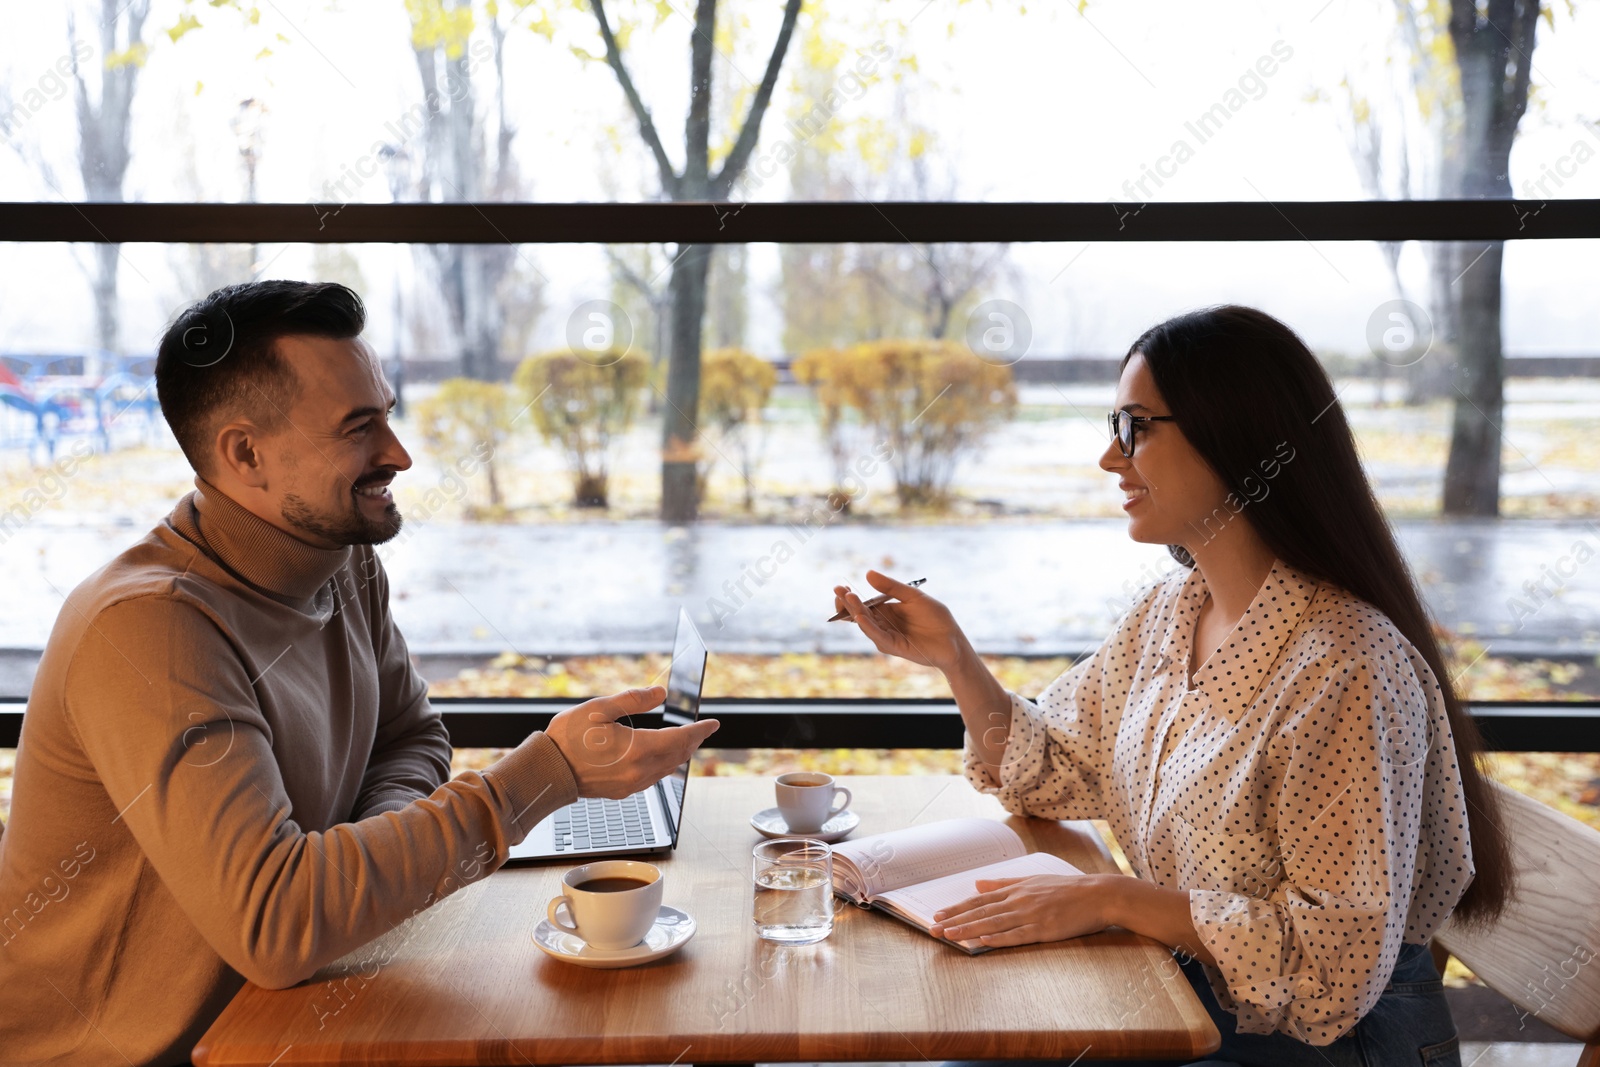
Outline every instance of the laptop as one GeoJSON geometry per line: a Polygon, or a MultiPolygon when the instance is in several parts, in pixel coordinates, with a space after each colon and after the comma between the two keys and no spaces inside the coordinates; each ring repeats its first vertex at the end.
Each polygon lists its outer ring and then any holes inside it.
{"type": "MultiPolygon", "coordinates": [[[[510,849],[509,862],[668,852],[676,847],[682,823],[683,804],[690,765],[687,760],[661,781],[624,799],[582,798],[552,814],[535,827],[523,841],[510,849]]],[[[698,717],[708,650],[686,610],[680,607],[665,700],[661,711],[665,726],[692,724],[698,717]]]]}

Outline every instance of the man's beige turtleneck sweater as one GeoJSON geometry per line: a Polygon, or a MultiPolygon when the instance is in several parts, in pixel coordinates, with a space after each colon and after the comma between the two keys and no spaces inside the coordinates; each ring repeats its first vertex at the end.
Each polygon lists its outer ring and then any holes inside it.
{"type": "Polygon", "coordinates": [[[21,733],[10,822],[0,837],[0,1063],[185,1064],[190,1048],[246,979],[269,987],[288,987],[504,862],[508,849],[549,813],[577,796],[572,772],[554,742],[540,732],[485,772],[448,779],[451,745],[389,613],[387,579],[372,548],[315,549],[258,518],[201,480],[161,525],[74,590],[61,611],[36,675],[21,733]]]}

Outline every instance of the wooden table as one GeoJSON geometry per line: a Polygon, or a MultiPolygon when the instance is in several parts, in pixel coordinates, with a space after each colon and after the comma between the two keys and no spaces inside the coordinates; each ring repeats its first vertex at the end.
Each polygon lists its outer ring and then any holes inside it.
{"type": "MultiPolygon", "coordinates": [[[[193,1051],[200,1065],[387,1064],[614,1064],[1011,1058],[1196,1057],[1218,1047],[1219,1035],[1167,950],[1149,940],[1117,930],[1067,942],[1002,949],[973,958],[882,915],[839,903],[832,937],[812,947],[777,946],[757,939],[751,923],[750,851],[759,838],[747,817],[774,801],[766,778],[695,778],[688,789],[685,826],[676,855],[656,859],[665,872],[665,901],[695,916],[697,936],[677,954],[635,969],[588,970],[546,958],[529,937],[570,862],[503,870],[474,884],[291,990],[269,991],[247,984],[193,1051]]],[[[859,836],[932,820],[978,815],[1009,821],[1032,849],[1054,852],[1087,872],[1117,869],[1092,825],[1013,818],[958,777],[851,777],[859,836]]]]}

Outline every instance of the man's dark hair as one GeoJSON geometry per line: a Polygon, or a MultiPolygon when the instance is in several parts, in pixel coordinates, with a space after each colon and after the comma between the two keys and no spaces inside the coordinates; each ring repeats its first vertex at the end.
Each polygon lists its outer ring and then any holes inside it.
{"type": "Polygon", "coordinates": [[[212,442],[218,427],[227,420],[246,415],[265,430],[276,429],[296,398],[297,383],[291,367],[277,354],[277,339],[297,335],[342,339],[357,337],[364,327],[365,309],[357,293],[340,284],[276,280],[227,285],[178,313],[159,343],[155,376],[161,410],[191,466],[200,474],[210,473],[212,442]]]}

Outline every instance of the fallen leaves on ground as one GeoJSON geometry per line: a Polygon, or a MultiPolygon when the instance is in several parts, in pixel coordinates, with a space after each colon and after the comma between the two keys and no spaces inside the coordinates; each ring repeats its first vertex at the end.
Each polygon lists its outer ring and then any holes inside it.
{"type": "MultiPolygon", "coordinates": [[[[872,655],[797,653],[771,655],[719,653],[711,662],[706,679],[707,697],[808,699],[855,697],[949,699],[949,690],[939,672],[895,658],[872,655]]],[[[663,684],[670,661],[666,654],[581,656],[542,658],[508,652],[448,679],[431,682],[430,693],[435,696],[582,697],[607,694],[642,685],[663,684]]],[[[1546,659],[1518,660],[1486,655],[1482,646],[1468,640],[1452,645],[1446,661],[1465,699],[1546,701],[1600,699],[1600,668],[1570,661],[1546,659]]],[[[1007,689],[1031,696],[1041,692],[1074,663],[1072,657],[983,656],[983,661],[1007,689]]]]}
{"type": "Polygon", "coordinates": [[[1471,640],[1458,640],[1447,646],[1447,664],[1457,690],[1464,699],[1479,701],[1563,701],[1600,699],[1600,664],[1542,658],[1520,659],[1487,655],[1483,645],[1471,640]]]}
{"type": "Polygon", "coordinates": [[[1493,752],[1486,755],[1491,774],[1500,782],[1600,831],[1600,753],[1527,753],[1493,752]]]}
{"type": "MultiPolygon", "coordinates": [[[[815,698],[866,697],[893,698],[949,698],[949,691],[940,672],[899,659],[853,654],[790,653],[767,655],[718,653],[708,666],[705,696],[753,698],[764,697],[815,698]]],[[[504,653],[482,667],[463,670],[455,678],[431,683],[431,696],[585,697],[613,693],[637,686],[664,683],[670,660],[666,654],[582,656],[549,659],[504,653]]],[[[1027,693],[1039,693],[1074,662],[1070,657],[1031,658],[1016,656],[987,656],[983,660],[1006,688],[1027,693]]]]}

